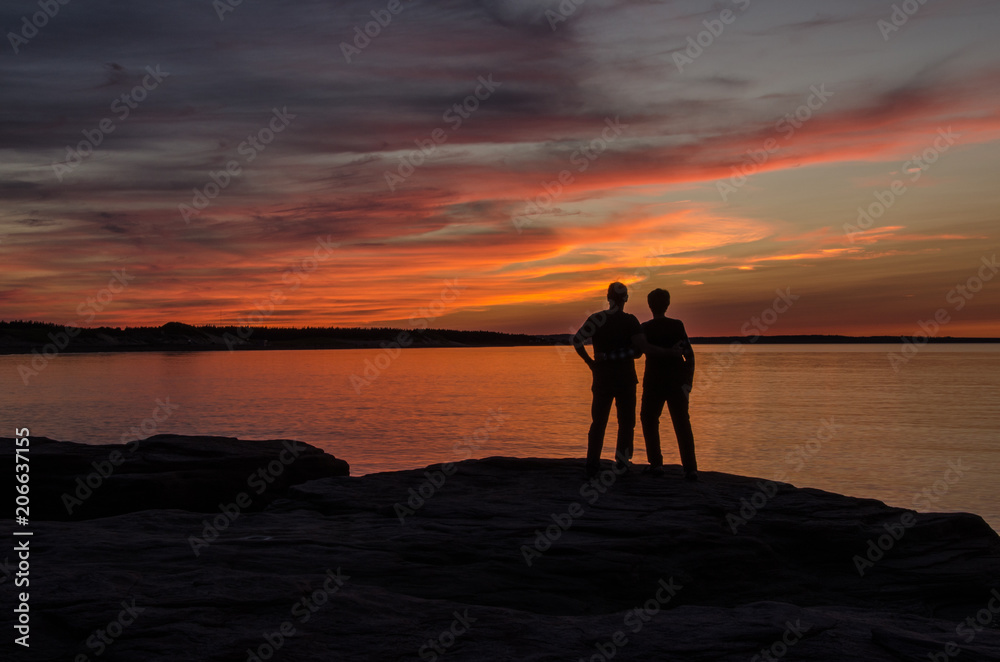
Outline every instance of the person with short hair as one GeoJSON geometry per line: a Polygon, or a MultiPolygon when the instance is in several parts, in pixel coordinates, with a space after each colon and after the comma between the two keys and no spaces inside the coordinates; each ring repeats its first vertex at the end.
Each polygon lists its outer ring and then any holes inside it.
{"type": "Polygon", "coordinates": [[[648,293],[647,300],[653,319],[640,325],[650,345],[677,350],[676,355],[665,357],[647,353],[640,413],[640,419],[651,473],[663,474],[663,461],[660,444],[659,421],[664,405],[668,407],[677,441],[686,480],[697,480],[697,464],[689,412],[689,396],[693,386],[695,359],[684,325],[680,320],[666,317],[665,313],[670,304],[670,293],[666,290],[658,288],[648,293]]]}

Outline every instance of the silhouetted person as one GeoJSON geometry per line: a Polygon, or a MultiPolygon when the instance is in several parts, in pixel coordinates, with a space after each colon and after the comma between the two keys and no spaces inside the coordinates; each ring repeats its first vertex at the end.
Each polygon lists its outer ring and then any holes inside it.
{"type": "Polygon", "coordinates": [[[607,310],[592,314],[573,337],[574,348],[591,369],[593,376],[592,388],[593,396],[591,411],[592,421],[588,435],[587,472],[591,477],[598,472],[606,427],[613,401],[617,409],[618,429],[615,460],[622,467],[632,456],[634,433],[637,377],[633,360],[647,350],[663,357],[679,353],[652,347],[648,344],[636,317],[623,311],[623,307],[628,298],[626,285],[615,281],[609,285],[607,296],[609,306],[607,310]],[[592,339],[595,357],[591,358],[583,345],[587,339],[592,339]]]}
{"type": "Polygon", "coordinates": [[[662,289],[656,289],[648,293],[647,301],[654,318],[640,325],[650,345],[677,349],[677,355],[664,357],[647,354],[640,417],[651,472],[659,474],[663,472],[659,428],[659,421],[665,402],[668,408],[677,440],[686,480],[697,480],[697,464],[695,455],[693,434],[689,416],[689,395],[692,389],[695,364],[693,351],[683,324],[680,320],[665,317],[665,313],[670,303],[670,293],[662,289]]]}

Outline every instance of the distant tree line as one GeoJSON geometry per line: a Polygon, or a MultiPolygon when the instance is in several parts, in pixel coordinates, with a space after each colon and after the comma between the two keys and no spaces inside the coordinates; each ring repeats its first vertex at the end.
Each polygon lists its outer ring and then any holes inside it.
{"type": "MultiPolygon", "coordinates": [[[[80,328],[64,350],[73,352],[106,351],[256,349],[300,349],[377,347],[382,343],[392,343],[403,330],[412,338],[414,347],[485,346],[536,346],[569,344],[569,334],[533,335],[480,330],[470,331],[443,329],[402,329],[390,327],[305,327],[213,325],[195,326],[177,322],[170,322],[161,326],[139,326],[80,328]]],[[[53,343],[55,336],[66,337],[65,327],[57,324],[26,320],[0,321],[0,353],[27,353],[53,343]]],[[[899,343],[911,337],[897,336],[784,335],[758,337],[754,344],[796,344],[899,343]]],[[[748,342],[745,336],[691,337],[694,344],[727,344],[748,342]]],[[[936,337],[922,340],[937,343],[1000,342],[1000,339],[936,337]]]]}

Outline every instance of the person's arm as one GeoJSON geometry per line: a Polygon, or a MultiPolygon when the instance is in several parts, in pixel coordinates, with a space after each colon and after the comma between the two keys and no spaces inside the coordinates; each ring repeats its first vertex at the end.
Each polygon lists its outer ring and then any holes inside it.
{"type": "Polygon", "coordinates": [[[683,356],[681,350],[674,348],[665,348],[652,344],[646,339],[645,334],[640,332],[632,336],[632,342],[633,346],[636,350],[649,356],[662,357],[679,357],[683,356]]]}
{"type": "Polygon", "coordinates": [[[681,325],[681,330],[684,338],[683,343],[683,357],[685,361],[686,381],[689,386],[693,385],[693,380],[695,369],[695,356],[690,342],[682,323],[681,325]]]}
{"type": "Polygon", "coordinates": [[[581,338],[581,334],[579,330],[573,337],[573,346],[578,355],[583,359],[590,369],[592,370],[595,362],[594,359],[590,357],[581,338]]]}

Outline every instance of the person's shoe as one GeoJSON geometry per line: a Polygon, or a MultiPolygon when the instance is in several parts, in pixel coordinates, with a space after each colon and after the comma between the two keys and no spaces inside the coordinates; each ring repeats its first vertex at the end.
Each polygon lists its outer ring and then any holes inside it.
{"type": "Polygon", "coordinates": [[[684,480],[691,482],[698,482],[698,475],[697,471],[687,471],[684,476],[684,480]]]}
{"type": "Polygon", "coordinates": [[[660,476],[664,475],[664,470],[662,466],[656,466],[650,465],[645,469],[644,473],[653,476],[660,476]]]}

